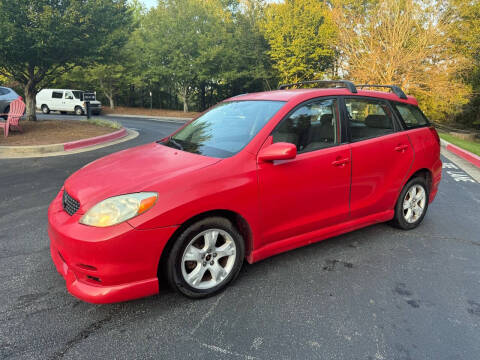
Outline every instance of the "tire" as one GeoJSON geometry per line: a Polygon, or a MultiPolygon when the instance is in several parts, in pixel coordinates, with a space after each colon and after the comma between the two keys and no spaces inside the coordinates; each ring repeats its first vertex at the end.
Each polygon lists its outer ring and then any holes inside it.
{"type": "Polygon", "coordinates": [[[423,177],[416,177],[409,180],[402,190],[397,201],[395,208],[395,214],[392,223],[395,227],[405,230],[415,229],[422,221],[426,214],[429,202],[429,190],[425,180],[423,177]],[[415,198],[414,202],[411,202],[412,194],[415,198]]]}
{"type": "Polygon", "coordinates": [[[76,115],[83,115],[83,110],[80,106],[76,106],[74,110],[76,115]]]}
{"type": "Polygon", "coordinates": [[[47,105],[45,105],[45,104],[41,106],[42,113],[45,114],[49,114],[50,112],[50,110],[47,105]]]}
{"type": "Polygon", "coordinates": [[[202,298],[210,296],[221,291],[237,277],[242,265],[245,252],[244,239],[230,221],[221,217],[209,217],[195,223],[186,228],[176,239],[168,255],[164,269],[168,282],[173,289],[190,298],[202,298]]]}

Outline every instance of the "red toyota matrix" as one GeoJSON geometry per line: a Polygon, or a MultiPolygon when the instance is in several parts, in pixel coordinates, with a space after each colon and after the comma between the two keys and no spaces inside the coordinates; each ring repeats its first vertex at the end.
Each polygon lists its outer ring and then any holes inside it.
{"type": "Polygon", "coordinates": [[[280,90],[242,95],[224,101],[181,128],[170,136],[157,142],[122,151],[94,161],[70,176],[50,206],[48,214],[52,257],[57,269],[66,281],[68,292],[83,300],[94,303],[110,303],[148,296],[159,292],[158,277],[165,276],[172,287],[188,297],[199,298],[219,292],[235,279],[245,258],[251,264],[276,254],[376,223],[389,221],[400,229],[412,229],[419,225],[436,195],[441,177],[440,145],[437,133],[418,107],[416,99],[406,95],[397,86],[357,85],[347,81],[316,81],[281,86],[280,90]],[[324,88],[288,89],[314,83],[324,88]],[[388,88],[391,92],[361,90],[365,88],[388,88]]]}

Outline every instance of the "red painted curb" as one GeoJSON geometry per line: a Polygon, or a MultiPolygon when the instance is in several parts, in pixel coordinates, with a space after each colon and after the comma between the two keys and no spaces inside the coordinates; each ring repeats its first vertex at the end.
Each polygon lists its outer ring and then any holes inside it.
{"type": "Polygon", "coordinates": [[[459,147],[449,143],[446,147],[447,150],[453,153],[476,166],[480,168],[480,157],[475,154],[472,153],[460,148],[459,147]]]}
{"type": "Polygon", "coordinates": [[[126,128],[123,128],[119,130],[108,134],[95,137],[81,140],[64,143],[64,151],[76,149],[88,146],[95,145],[120,138],[127,134],[126,128]]]}

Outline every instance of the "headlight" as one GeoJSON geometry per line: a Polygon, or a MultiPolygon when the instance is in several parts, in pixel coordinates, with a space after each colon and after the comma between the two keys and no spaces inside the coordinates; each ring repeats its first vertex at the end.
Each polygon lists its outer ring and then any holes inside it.
{"type": "Polygon", "coordinates": [[[81,224],[98,227],[108,227],[123,222],[143,213],[150,209],[155,204],[159,194],[152,192],[140,192],[112,197],[104,200],[92,207],[80,220],[81,224]]]}

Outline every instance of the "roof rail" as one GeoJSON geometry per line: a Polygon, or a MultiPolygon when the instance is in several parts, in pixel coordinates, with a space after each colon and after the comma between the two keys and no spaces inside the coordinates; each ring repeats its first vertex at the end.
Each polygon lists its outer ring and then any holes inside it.
{"type": "Polygon", "coordinates": [[[393,85],[388,85],[368,84],[363,84],[361,85],[356,85],[360,88],[368,87],[373,88],[387,88],[389,89],[396,95],[400,98],[403,99],[407,99],[407,97],[406,95],[400,87],[393,85]]]}
{"type": "MultiPolygon", "coordinates": [[[[352,93],[357,93],[357,90],[355,86],[352,82],[344,80],[313,80],[311,81],[304,81],[295,83],[287,84],[281,84],[278,89],[281,90],[295,86],[309,84],[333,85],[343,85],[341,86],[335,86],[338,87],[346,88],[352,93]]],[[[329,86],[324,86],[327,87],[329,86]]]]}

